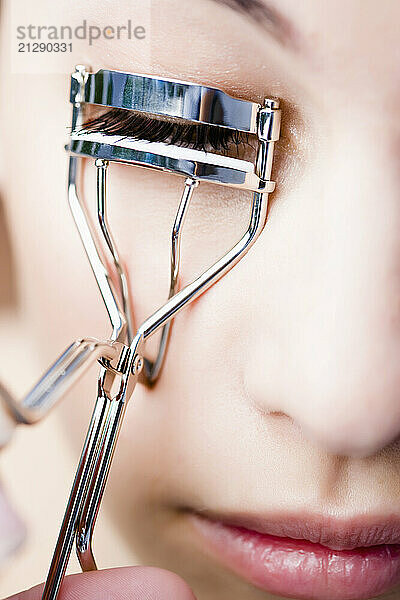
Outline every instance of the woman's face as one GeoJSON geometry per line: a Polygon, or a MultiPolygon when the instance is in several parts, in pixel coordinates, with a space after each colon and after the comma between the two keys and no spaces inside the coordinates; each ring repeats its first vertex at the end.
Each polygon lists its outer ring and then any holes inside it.
{"type": "MultiPolygon", "coordinates": [[[[277,184],[264,233],[241,263],[176,318],[165,368],[154,390],[138,386],[127,412],[107,494],[108,508],[142,562],[168,567],[185,577],[201,600],[257,600],[272,595],[322,599],[372,597],[390,587],[387,562],[370,552],[364,561],[352,548],[379,543],[383,531],[400,540],[400,480],[398,435],[400,431],[400,103],[399,2],[393,1],[354,0],[350,3],[314,0],[268,0],[249,2],[198,0],[107,1],[57,2],[57,10],[67,24],[73,17],[95,23],[146,21],[149,36],[144,44],[97,40],[80,60],[94,70],[105,68],[147,73],[208,84],[245,99],[261,102],[268,95],[282,99],[282,139],[277,145],[273,177],[277,184]],[[294,543],[292,550],[272,537],[251,534],[248,530],[321,541],[333,551],[294,543]],[[240,533],[226,524],[245,526],[240,533]],[[267,556],[276,557],[268,572],[267,556]],[[347,569],[346,583],[338,571],[347,569]]],[[[67,207],[65,188],[66,159],[63,150],[70,118],[66,54],[60,57],[60,74],[37,75],[13,72],[10,58],[11,0],[3,6],[1,126],[3,150],[2,189],[11,236],[13,268],[17,278],[18,308],[27,335],[37,341],[43,367],[75,337],[108,335],[107,318],[67,207]]],[[[109,175],[111,223],[131,279],[137,324],[164,302],[168,289],[170,232],[184,181],[180,177],[111,164],[109,175]]],[[[204,184],[196,191],[182,237],[182,283],[188,282],[234,244],[248,225],[250,195],[204,184]]],[[[65,400],[63,414],[70,436],[80,441],[95,397],[95,370],[65,400]]],[[[95,167],[85,165],[86,201],[94,206],[95,167]]],[[[54,2],[36,2],[37,22],[48,23],[54,2]]],[[[154,357],[155,343],[147,352],[154,357]]]]}

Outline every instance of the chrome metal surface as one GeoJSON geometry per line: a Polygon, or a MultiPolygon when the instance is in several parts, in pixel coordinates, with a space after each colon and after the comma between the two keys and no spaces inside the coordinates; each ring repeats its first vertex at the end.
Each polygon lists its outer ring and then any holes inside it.
{"type": "Polygon", "coordinates": [[[149,142],[145,140],[137,140],[130,138],[99,133],[90,133],[83,131],[73,133],[68,149],[71,154],[103,159],[109,161],[115,161],[133,165],[147,167],[199,180],[226,186],[270,193],[275,189],[275,182],[263,180],[256,175],[253,162],[243,160],[213,153],[163,143],[149,142]]]}
{"type": "Polygon", "coordinates": [[[101,357],[106,357],[113,360],[117,354],[117,349],[109,342],[103,342],[93,339],[82,339],[71,344],[49,368],[30,392],[19,402],[0,384],[0,401],[3,401],[10,414],[17,423],[26,424],[34,424],[44,417],[59,401],[93,363],[101,357]]]}
{"type": "MultiPolygon", "coordinates": [[[[76,125],[71,134],[70,143],[67,148],[73,156],[86,156],[101,157],[103,165],[113,161],[164,170],[179,175],[188,175],[196,181],[205,181],[267,193],[274,191],[275,184],[270,180],[274,142],[279,135],[280,119],[279,101],[274,99],[266,99],[263,107],[259,106],[255,121],[259,140],[259,148],[255,163],[209,152],[203,152],[189,148],[99,133],[90,133],[81,128],[83,117],[81,102],[73,104],[79,115],[72,120],[76,125]]],[[[125,285],[126,298],[121,300],[129,305],[127,280],[126,275],[121,279],[120,261],[116,253],[115,242],[111,243],[104,226],[104,220],[100,219],[105,240],[112,257],[123,298],[125,285]]],[[[88,81],[93,81],[90,74],[86,73],[82,66],[72,77],[71,99],[84,99],[88,81]]],[[[165,347],[168,342],[167,328],[161,338],[157,359],[152,368],[150,360],[146,360],[145,376],[149,385],[153,384],[160,369],[156,367],[157,361],[165,351],[165,347]]],[[[115,307],[104,292],[105,284],[96,275],[109,314],[115,314],[115,307]]],[[[128,321],[128,329],[133,331],[133,317],[125,306],[123,316],[119,310],[119,317],[128,321]]],[[[120,298],[116,298],[115,290],[108,286],[114,299],[114,304],[120,305],[120,298]]],[[[103,96],[103,103],[108,102],[113,95],[103,96]]],[[[81,238],[88,240],[87,233],[83,232],[81,238]]],[[[161,80],[160,86],[162,89],[166,80],[161,80]]],[[[146,79],[135,75],[140,82],[146,79]]],[[[101,255],[102,248],[98,248],[98,254],[101,255]]],[[[97,273],[99,265],[94,263],[97,273]]],[[[158,78],[149,78],[154,82],[158,78]]],[[[188,89],[193,85],[187,83],[188,89]]],[[[115,332],[115,318],[113,324],[115,332]]],[[[196,89],[200,86],[194,85],[196,89]]]]}
{"type": "Polygon", "coordinates": [[[97,207],[98,219],[103,236],[111,255],[118,278],[119,288],[119,293],[122,303],[123,314],[126,320],[127,328],[127,344],[132,341],[134,334],[134,326],[132,320],[132,309],[129,285],[127,276],[118,252],[108,220],[107,213],[107,202],[106,187],[108,162],[99,158],[95,163],[97,168],[97,207]]]}
{"type": "Polygon", "coordinates": [[[77,193],[76,185],[78,165],[78,159],[70,156],[69,163],[68,198],[71,211],[96,280],[108,312],[113,329],[111,340],[117,340],[124,336],[126,328],[126,318],[124,314],[120,299],[115,291],[110,272],[103,257],[104,255],[99,248],[92,224],[85,206],[82,203],[77,193]]]}
{"type": "MultiPolygon", "coordinates": [[[[71,76],[71,100],[80,111],[83,102],[138,111],[152,115],[223,127],[240,131],[257,134],[259,141],[272,142],[278,140],[280,127],[279,100],[266,99],[263,107],[256,103],[236,99],[217,89],[190,83],[115,71],[101,70],[96,73],[85,73],[81,66],[79,72],[71,76]]],[[[275,184],[266,177],[257,176],[252,162],[210,152],[205,152],[171,144],[150,142],[132,138],[82,130],[82,116],[74,121],[68,149],[71,154],[91,157],[148,167],[204,181],[267,193],[273,192],[275,184]]]]}
{"type": "MultiPolygon", "coordinates": [[[[175,219],[171,237],[170,275],[170,285],[168,299],[172,298],[176,292],[179,286],[180,252],[181,239],[183,226],[194,190],[200,183],[193,179],[187,179],[175,219]]],[[[160,374],[165,358],[171,329],[172,321],[168,321],[163,327],[157,356],[154,363],[145,358],[145,371],[148,383],[151,385],[155,382],[160,374]]]]}
{"type": "Polygon", "coordinates": [[[268,142],[279,140],[281,123],[281,113],[279,109],[279,102],[276,100],[272,100],[266,99],[264,108],[260,109],[258,116],[258,128],[257,133],[259,139],[268,142]]]}
{"type": "Polygon", "coordinates": [[[251,133],[257,133],[257,115],[260,108],[259,104],[234,98],[219,89],[182,81],[139,74],[107,70],[100,70],[96,73],[88,73],[82,90],[79,80],[74,74],[71,79],[71,102],[75,103],[77,95],[87,103],[138,111],[155,115],[179,118],[198,123],[217,125],[251,133]]]}
{"type": "MultiPolygon", "coordinates": [[[[115,289],[110,268],[105,259],[108,247],[106,243],[103,247],[99,247],[98,237],[94,232],[94,227],[84,204],[77,192],[78,168],[78,161],[76,157],[70,156],[69,161],[68,184],[68,200],[73,217],[100,291],[110,319],[113,329],[111,340],[123,340],[127,326],[127,320],[123,310],[122,301],[115,289]]],[[[75,83],[79,83],[79,90],[75,95],[76,101],[73,105],[72,116],[72,124],[74,128],[80,126],[83,118],[81,98],[84,94],[84,86],[88,76],[83,66],[79,65],[76,72],[73,76],[75,83]]],[[[120,274],[116,268],[115,279],[120,281],[120,274]]],[[[115,263],[113,256],[114,269],[115,263]]]]}
{"type": "Polygon", "coordinates": [[[279,117],[278,100],[267,99],[264,108],[256,104],[234,99],[219,90],[187,83],[133,74],[106,71],[90,74],[81,65],[72,77],[71,98],[73,105],[72,126],[68,195],[71,210],[112,324],[111,338],[99,359],[102,365],[99,373],[97,398],[43,594],[42,600],[55,600],[58,596],[75,538],[78,557],[83,570],[97,569],[92,547],[93,531],[127,404],[145,364],[143,379],[150,385],[158,378],[165,357],[172,320],[181,310],[215,283],[245,255],[262,231],[267,217],[268,192],[275,188],[270,179],[274,144],[279,136],[279,117]],[[170,287],[167,302],[140,325],[135,335],[128,280],[107,217],[107,173],[109,160],[164,170],[181,175],[188,175],[171,235],[170,287]],[[258,134],[259,146],[255,164],[228,157],[159,144],[98,134],[76,133],[82,123],[84,101],[228,127],[258,134]],[[223,256],[194,281],[179,291],[180,243],[183,224],[194,190],[202,180],[254,190],[248,227],[241,239],[223,256]],[[86,156],[96,157],[97,185],[97,212],[101,238],[97,236],[77,187],[78,159],[86,156]],[[143,358],[144,342],[160,328],[162,332],[158,354],[154,364],[143,358]],[[118,392],[112,397],[111,389],[117,377],[120,381],[118,392]],[[234,173],[241,173],[242,184],[235,179],[234,173]],[[186,161],[191,167],[181,166],[186,161]]]}
{"type": "Polygon", "coordinates": [[[143,337],[144,341],[152,335],[161,327],[176,315],[191,302],[197,298],[231,269],[247,252],[260,234],[265,225],[267,210],[267,198],[264,194],[254,193],[249,226],[245,234],[233,248],[195,280],[173,296],[167,303],[142,323],[138,330],[143,337]]]}
{"type": "Polygon", "coordinates": [[[84,524],[84,528],[78,534],[77,540],[82,567],[90,570],[96,567],[91,548],[91,536],[110,467],[127,403],[137,382],[137,375],[132,374],[132,365],[138,353],[142,338],[137,334],[128,350],[129,358],[125,362],[125,371],[121,373],[120,384],[117,394],[112,396],[111,389],[116,375],[102,367],[99,375],[97,399],[91,419],[60,531],[41,600],[51,600],[57,598],[66,569],[79,524],[84,524]]]}

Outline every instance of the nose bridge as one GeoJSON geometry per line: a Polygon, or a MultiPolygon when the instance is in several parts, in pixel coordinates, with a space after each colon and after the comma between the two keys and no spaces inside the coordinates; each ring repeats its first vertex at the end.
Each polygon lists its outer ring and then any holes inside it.
{"type": "MultiPolygon", "coordinates": [[[[303,409],[298,416],[308,430],[335,452],[354,454],[367,454],[376,451],[400,434],[400,374],[398,316],[399,279],[398,274],[400,254],[398,240],[400,203],[398,191],[387,161],[383,145],[374,145],[373,139],[366,140],[359,139],[343,140],[352,153],[346,156],[346,152],[337,148],[331,163],[337,185],[325,186],[323,204],[325,238],[317,269],[320,285],[314,286],[317,301],[313,303],[314,309],[305,323],[302,372],[298,374],[299,381],[303,377],[303,409]]],[[[331,179],[327,170],[327,182],[331,179]]]]}
{"type": "Polygon", "coordinates": [[[274,389],[267,384],[262,399],[265,408],[284,412],[300,425],[305,435],[333,453],[359,456],[374,453],[400,435],[400,334],[399,329],[400,253],[399,249],[400,201],[394,174],[390,174],[383,148],[359,139],[348,145],[353,151],[346,155],[345,144],[329,153],[324,169],[325,179],[321,196],[312,200],[318,250],[312,258],[309,281],[304,281],[299,302],[301,308],[290,314],[284,329],[291,332],[286,341],[287,360],[280,376],[273,375],[274,389]]]}

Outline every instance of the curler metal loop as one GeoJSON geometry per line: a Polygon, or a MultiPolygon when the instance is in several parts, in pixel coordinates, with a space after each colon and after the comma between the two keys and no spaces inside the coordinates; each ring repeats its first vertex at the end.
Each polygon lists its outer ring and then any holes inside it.
{"type": "Polygon", "coordinates": [[[127,325],[127,340],[129,344],[132,341],[134,333],[134,325],[132,319],[132,310],[129,285],[126,273],[119,255],[116,244],[112,235],[107,216],[107,198],[106,189],[108,161],[97,159],[95,163],[97,170],[97,207],[98,219],[104,239],[111,254],[118,278],[119,290],[119,295],[121,299],[123,312],[127,325]]]}
{"type": "Polygon", "coordinates": [[[262,194],[254,193],[251,210],[250,222],[248,228],[243,236],[232,248],[232,249],[205,271],[194,281],[175,294],[166,304],[156,311],[147,319],[142,324],[138,330],[142,335],[144,341],[152,335],[167,322],[174,317],[189,303],[197,298],[231,269],[248,251],[260,234],[264,227],[266,222],[268,202],[267,197],[262,194]]]}
{"type": "MultiPolygon", "coordinates": [[[[184,189],[175,219],[172,231],[171,240],[170,273],[170,285],[168,299],[172,298],[178,289],[178,281],[180,265],[180,252],[181,238],[183,226],[194,190],[200,183],[196,180],[188,178],[185,183],[184,189]]],[[[165,358],[172,324],[171,320],[163,326],[157,355],[154,363],[145,358],[145,373],[146,383],[150,385],[154,384],[160,374],[165,358]]]]}
{"type": "Polygon", "coordinates": [[[115,290],[111,274],[104,258],[104,253],[98,246],[94,232],[94,228],[84,205],[81,201],[77,193],[76,185],[78,165],[78,159],[70,156],[69,167],[68,194],[70,208],[77,228],[105,305],[113,328],[111,339],[115,341],[123,339],[126,332],[126,320],[120,300],[115,290]]]}
{"type": "Polygon", "coordinates": [[[17,402],[7,390],[0,383],[0,398],[15,421],[22,424],[33,424],[42,419],[59,401],[63,396],[92,364],[101,357],[113,359],[117,356],[117,349],[109,342],[103,342],[93,339],[82,339],[71,344],[49,368],[30,392],[24,398],[21,402],[17,402]]]}

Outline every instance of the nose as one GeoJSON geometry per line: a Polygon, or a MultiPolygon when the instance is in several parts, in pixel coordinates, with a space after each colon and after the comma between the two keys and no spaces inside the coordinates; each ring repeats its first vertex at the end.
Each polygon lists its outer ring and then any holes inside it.
{"type": "MultiPolygon", "coordinates": [[[[382,144],[376,146],[352,138],[349,142],[352,152],[343,153],[343,144],[333,152],[328,152],[319,167],[321,192],[308,188],[297,199],[295,189],[280,217],[278,200],[264,234],[265,256],[274,256],[282,268],[271,269],[263,280],[267,305],[259,322],[249,354],[251,358],[246,367],[245,382],[249,397],[264,413],[281,412],[290,417],[310,440],[332,453],[359,457],[374,454],[400,436],[400,332],[399,323],[400,271],[400,200],[398,176],[382,144]]],[[[258,247],[256,261],[264,250],[258,247]]]]}

